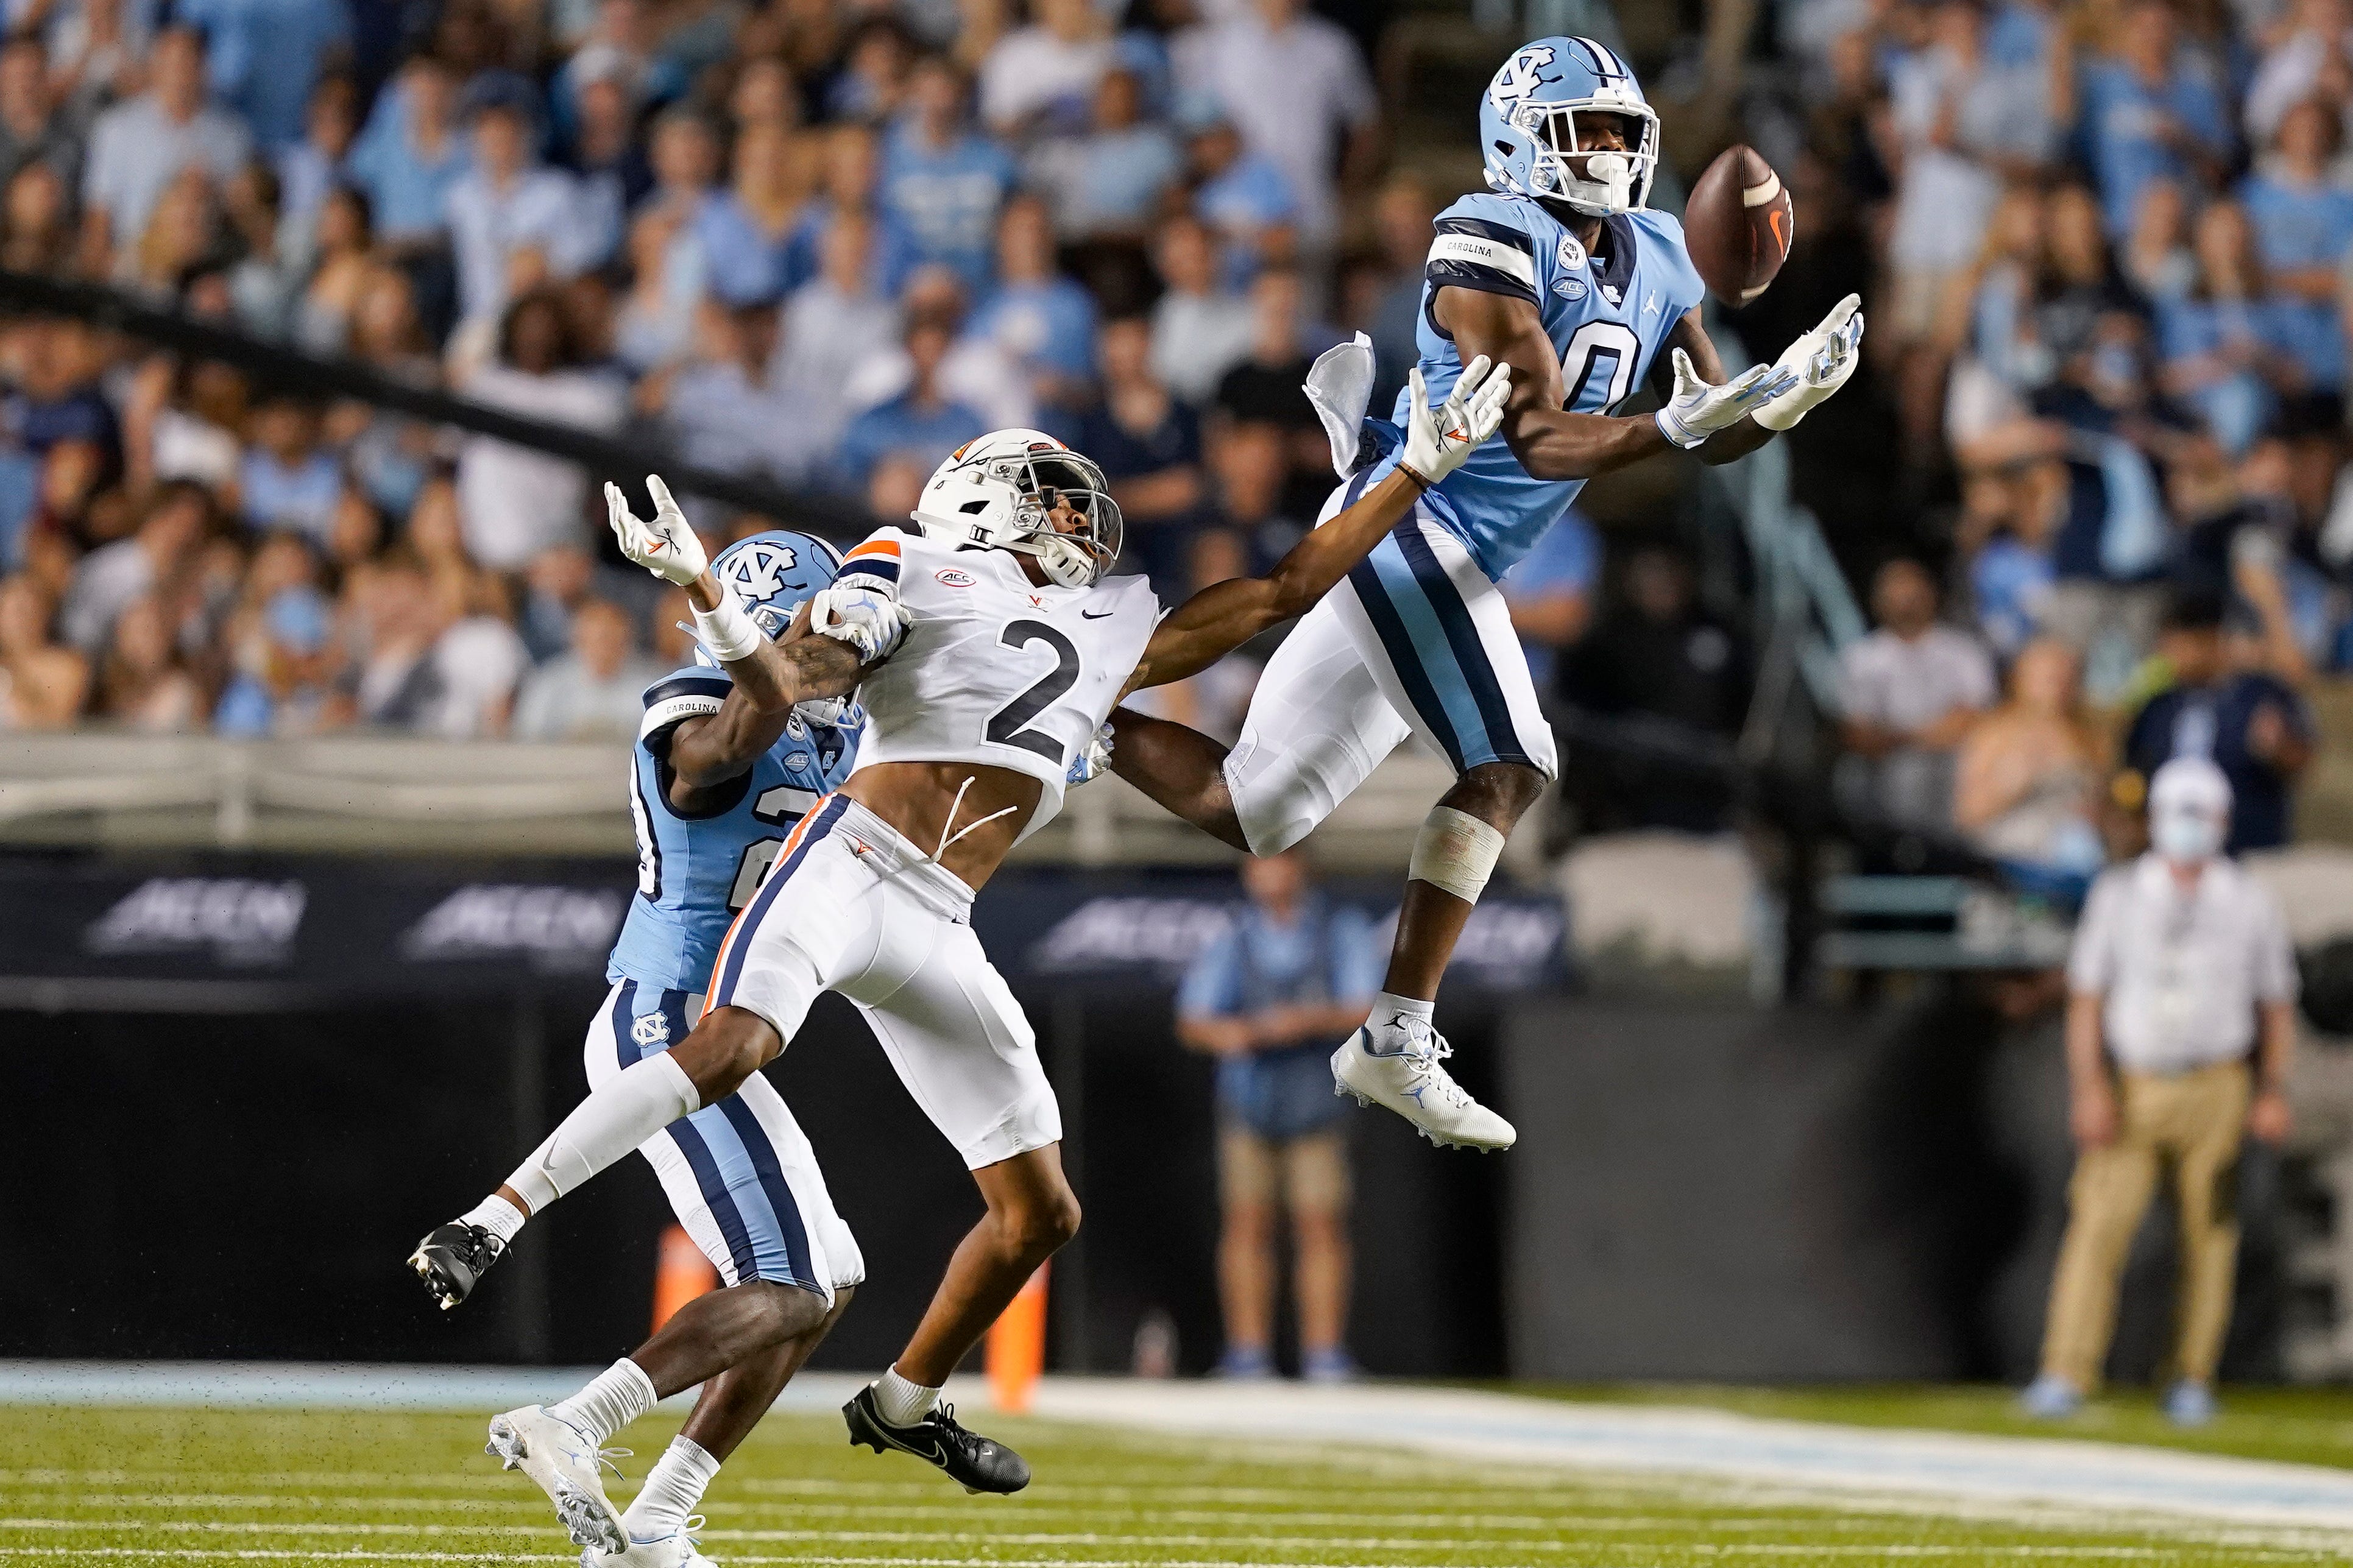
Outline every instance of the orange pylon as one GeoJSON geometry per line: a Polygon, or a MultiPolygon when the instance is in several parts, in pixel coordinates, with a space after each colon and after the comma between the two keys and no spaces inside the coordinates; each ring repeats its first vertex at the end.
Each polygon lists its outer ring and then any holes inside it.
{"type": "Polygon", "coordinates": [[[1047,1320],[1048,1265],[1041,1265],[1004,1310],[989,1331],[987,1342],[986,1365],[996,1408],[1009,1414],[1026,1414],[1043,1365],[1047,1320]]]}
{"type": "Polygon", "coordinates": [[[657,1332],[685,1305],[719,1286],[720,1279],[716,1269],[682,1227],[674,1224],[664,1231],[659,1243],[652,1310],[652,1332],[657,1332]]]}

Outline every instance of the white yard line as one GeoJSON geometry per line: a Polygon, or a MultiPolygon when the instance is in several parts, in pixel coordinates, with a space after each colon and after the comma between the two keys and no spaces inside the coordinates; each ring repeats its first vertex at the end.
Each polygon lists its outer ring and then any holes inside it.
{"type": "MultiPolygon", "coordinates": [[[[2003,1546],[1915,1544],[1827,1547],[1791,1544],[1683,1544],[1674,1550],[1719,1558],[1819,1556],[1917,1560],[1998,1557],[2039,1561],[2139,1561],[2179,1555],[2176,1548],[2034,1545],[2003,1546]]],[[[308,1552],[288,1549],[187,1549],[179,1547],[10,1547],[11,1557],[168,1556],[176,1560],[305,1560],[373,1562],[575,1562],[567,1554],[432,1552],[387,1552],[356,1549],[308,1552]]],[[[729,1563],[828,1564],[831,1568],[1135,1568],[1134,1559],[977,1556],[761,1555],[729,1552],[729,1563]]],[[[1313,1563],[1239,1562],[1227,1558],[1158,1561],[1150,1568],[1319,1568],[1313,1563]]],[[[2310,1560],[2307,1554],[2260,1553],[2263,1561],[2310,1560]]],[[[1655,1552],[1655,1546],[1623,1546],[1603,1550],[1655,1552]]],[[[1136,1543],[1130,1538],[1114,1538],[1113,1543],[1136,1543]]]]}
{"type": "MultiPolygon", "coordinates": [[[[965,1531],[993,1545],[1209,1548],[1229,1544],[1261,1551],[1443,1552],[1483,1551],[1502,1546],[1516,1551],[1554,1553],[1660,1550],[1656,1543],[1611,1544],[1576,1541],[1497,1542],[1491,1538],[1287,1535],[1222,1536],[1152,1534],[1106,1531],[1003,1532],[965,1531]]],[[[0,1531],[137,1530],[203,1534],[269,1534],[295,1539],[318,1537],[546,1535],[550,1525],[481,1525],[288,1522],[265,1521],[137,1521],[118,1524],[85,1520],[0,1518],[0,1531]]],[[[2182,1545],[2081,1545],[2059,1543],[1991,1547],[1969,1544],[1825,1544],[1794,1542],[1676,1543],[1673,1550],[1718,1556],[1778,1556],[1801,1553],[1838,1556],[1940,1556],[1988,1552],[2036,1557],[2137,1560],[2179,1557],[2182,1545]]],[[[942,1531],[828,1531],[826,1542],[879,1544],[938,1542],[942,1531]]],[[[708,1542],[807,1542],[807,1531],[706,1529],[698,1534],[708,1542]]],[[[2316,1552],[2273,1548],[2240,1551],[2240,1561],[2310,1562],[2316,1552]]],[[[1630,1529],[1683,1531],[1693,1528],[1690,1519],[1625,1521],[1630,1529]]],[[[1802,1531],[1806,1521],[1791,1521],[1783,1527],[1802,1531]]]]}
{"type": "MultiPolygon", "coordinates": [[[[1362,1489],[1371,1512],[1409,1492],[1469,1512],[1488,1502],[1516,1514],[1539,1507],[1546,1478],[1576,1477],[1588,1506],[1607,1506],[1591,1488],[1625,1485],[1625,1504],[1644,1508],[1640,1492],[1704,1481],[1717,1502],[1909,1512],[2179,1531],[2193,1520],[2300,1532],[2294,1542],[2353,1543],[2353,1470],[2216,1457],[2106,1443],[1852,1427],[1681,1408],[1561,1402],[1471,1391],[1382,1384],[1335,1388],[1048,1378],[1039,1388],[1035,1415],[1125,1434],[1215,1442],[1219,1456],[1338,1460],[1398,1476],[1398,1487],[1362,1489]],[[1429,1457],[1511,1468],[1514,1487],[1428,1468],[1429,1457]]],[[[587,1370],[0,1362],[0,1405],[156,1405],[238,1408],[497,1409],[575,1390],[587,1370]]],[[[1319,1502],[1327,1510],[1341,1494],[1326,1489],[1158,1487],[1148,1484],[1060,1488],[1054,1501],[1124,1498],[1157,1510],[1169,1502],[1319,1502]]],[[[322,1485],[488,1490],[501,1479],[406,1471],[371,1477],[320,1472],[322,1485]]],[[[788,1386],[779,1409],[830,1413],[865,1380],[851,1374],[807,1374],[788,1386]]],[[[824,1483],[764,1479],[745,1486],[756,1494],[915,1497],[923,1482],[824,1483]]],[[[103,1473],[135,1487],[185,1472],[121,1470],[103,1473]]],[[[74,1471],[0,1472],[5,1479],[79,1479],[74,1471]]]]}
{"type": "Polygon", "coordinates": [[[1039,1390],[1037,1415],[1198,1437],[1337,1445],[1375,1443],[1462,1458],[1593,1472],[1672,1474],[1790,1486],[1862,1500],[1896,1495],[2052,1504],[2139,1517],[2159,1514],[2353,1532],[2353,1470],[2199,1455],[2167,1449],[2066,1440],[1947,1434],[1769,1419],[1708,1410],[1564,1402],[1472,1391],[1377,1385],[1337,1387],[1049,1379],[1039,1390]]]}

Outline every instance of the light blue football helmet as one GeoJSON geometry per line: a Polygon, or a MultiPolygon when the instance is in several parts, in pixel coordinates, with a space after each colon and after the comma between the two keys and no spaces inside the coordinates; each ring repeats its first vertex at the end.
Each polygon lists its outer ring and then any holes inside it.
{"type": "MultiPolygon", "coordinates": [[[[802,603],[832,583],[841,567],[841,553],[823,539],[797,531],[771,530],[756,533],[728,546],[712,562],[712,572],[723,586],[730,587],[753,620],[772,641],[785,633],[802,603]]],[[[698,645],[696,663],[718,668],[718,661],[698,645]]]]}
{"type": "Polygon", "coordinates": [[[1480,104],[1480,133],[1488,184],[1501,194],[1563,201],[1577,213],[1606,216],[1642,208],[1651,187],[1659,151],[1659,123],[1630,67],[1608,47],[1586,37],[1551,37],[1527,43],[1494,76],[1480,104]],[[1628,151],[1585,153],[1577,146],[1574,115],[1580,110],[1624,115],[1640,127],[1628,151]],[[1585,159],[1582,176],[1569,166],[1571,158],[1585,159]]]}
{"type": "MultiPolygon", "coordinates": [[[[723,585],[731,588],[755,625],[773,641],[787,630],[801,605],[834,581],[842,564],[841,552],[827,541],[797,531],[772,530],[754,534],[728,546],[711,563],[713,573],[723,585]]],[[[853,705],[848,698],[811,699],[796,704],[795,712],[808,724],[839,724],[853,705]]],[[[698,643],[693,658],[696,664],[720,669],[721,663],[698,643]]]]}

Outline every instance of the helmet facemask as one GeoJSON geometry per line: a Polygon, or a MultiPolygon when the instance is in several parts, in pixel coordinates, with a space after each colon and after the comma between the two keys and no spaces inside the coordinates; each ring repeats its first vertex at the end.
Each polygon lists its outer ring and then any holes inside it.
{"type": "Polygon", "coordinates": [[[1089,587],[1105,574],[1119,553],[1124,537],[1124,519],[1099,466],[1072,451],[1029,455],[1018,461],[1019,477],[1009,476],[1024,497],[1016,514],[1029,531],[1025,540],[1008,542],[1007,547],[1034,555],[1051,579],[1065,587],[1089,587]],[[1066,520],[1057,527],[1057,512],[1066,520]]]}
{"type": "Polygon", "coordinates": [[[1659,124],[1656,113],[1636,97],[1614,94],[1556,103],[1524,101],[1511,113],[1512,125],[1533,142],[1528,195],[1562,201],[1580,214],[1607,217],[1644,207],[1658,162],[1659,124]],[[1611,114],[1632,122],[1634,132],[1626,150],[1581,148],[1575,121],[1577,113],[1611,114]],[[1581,177],[1571,165],[1571,159],[1584,159],[1586,171],[1581,177]]]}
{"type": "Polygon", "coordinates": [[[1022,553],[1036,559],[1050,580],[1064,587],[1090,587],[1107,572],[1123,546],[1124,521],[1101,468],[1091,460],[1043,437],[1034,441],[1003,442],[944,465],[930,483],[914,517],[934,536],[1022,553]]]}

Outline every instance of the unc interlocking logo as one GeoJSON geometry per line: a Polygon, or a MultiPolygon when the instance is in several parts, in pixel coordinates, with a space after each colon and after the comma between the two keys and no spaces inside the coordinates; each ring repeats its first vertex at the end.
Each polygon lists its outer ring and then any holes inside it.
{"type": "Polygon", "coordinates": [[[641,1047],[665,1045],[669,1042],[670,1031],[667,1016],[659,1013],[638,1016],[633,1022],[631,1032],[634,1041],[641,1047]]]}
{"type": "Polygon", "coordinates": [[[740,597],[751,603],[769,597],[781,588],[781,575],[797,564],[797,553],[791,547],[768,541],[754,541],[731,557],[723,567],[724,580],[736,589],[740,597]]]}
{"type": "Polygon", "coordinates": [[[1550,46],[1532,45],[1520,50],[1499,72],[1490,89],[1491,102],[1499,115],[1508,117],[1514,105],[1529,97],[1547,79],[1543,74],[1543,68],[1553,65],[1556,56],[1550,46]]]}

